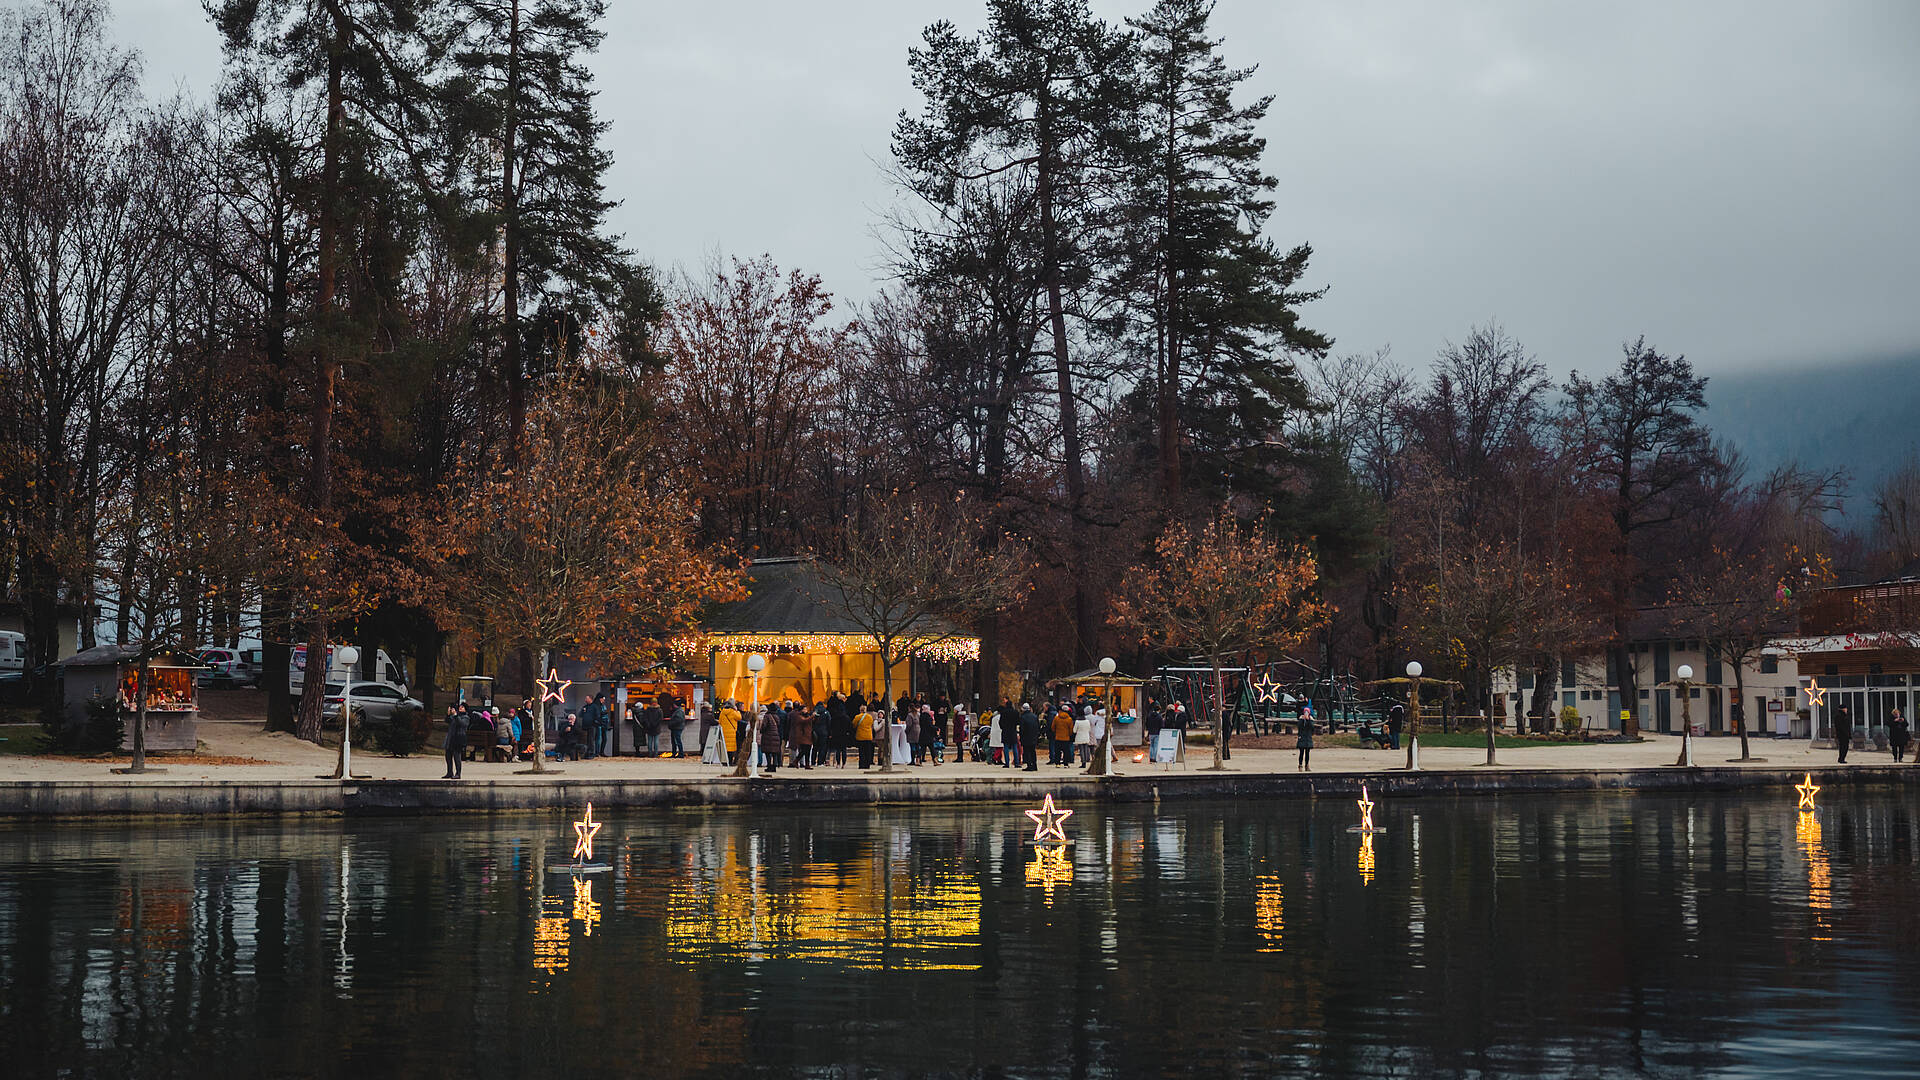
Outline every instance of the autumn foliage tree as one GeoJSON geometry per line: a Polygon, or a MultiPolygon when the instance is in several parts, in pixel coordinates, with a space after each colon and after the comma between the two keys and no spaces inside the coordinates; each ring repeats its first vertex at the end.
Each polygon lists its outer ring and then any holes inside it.
{"type": "Polygon", "coordinates": [[[525,452],[518,470],[471,474],[446,498],[447,515],[418,525],[412,550],[420,565],[414,591],[443,624],[503,650],[526,648],[538,653],[541,673],[549,670],[557,650],[617,667],[650,658],[665,636],[690,626],[703,606],[741,596],[740,574],[724,565],[721,553],[696,546],[692,507],[685,496],[647,471],[651,434],[639,394],[630,387],[597,382],[590,371],[577,367],[557,375],[530,400],[525,452]]]}
{"type": "Polygon", "coordinates": [[[1268,514],[1244,525],[1225,510],[1196,529],[1172,524],[1157,541],[1150,562],[1128,573],[1114,601],[1112,622],[1135,633],[1148,647],[1194,649],[1211,664],[1216,710],[1213,720],[1215,769],[1224,768],[1223,658],[1247,651],[1284,649],[1296,644],[1328,618],[1331,609],[1318,598],[1318,564],[1309,550],[1273,539],[1268,514]]]}

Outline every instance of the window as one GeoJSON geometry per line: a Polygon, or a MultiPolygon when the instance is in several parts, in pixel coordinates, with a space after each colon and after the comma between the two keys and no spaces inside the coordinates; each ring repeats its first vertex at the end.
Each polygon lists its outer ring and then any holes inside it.
{"type": "Polygon", "coordinates": [[[1663,642],[1654,645],[1654,683],[1665,683],[1671,681],[1670,664],[1671,658],[1669,645],[1663,642]]]}
{"type": "Polygon", "coordinates": [[[1523,690],[1530,690],[1534,688],[1534,673],[1530,670],[1525,670],[1518,673],[1518,687],[1523,690]]]}
{"type": "Polygon", "coordinates": [[[1574,686],[1578,681],[1575,661],[1569,659],[1563,659],[1561,663],[1561,670],[1560,681],[1563,686],[1574,686]]]}
{"type": "Polygon", "coordinates": [[[1638,692],[1638,697],[1642,700],[1646,700],[1650,698],[1650,691],[1646,689],[1640,689],[1638,692]]]}
{"type": "Polygon", "coordinates": [[[1829,664],[1824,666],[1823,675],[1831,677],[1838,676],[1838,664],[1829,664]]]}
{"type": "Polygon", "coordinates": [[[1575,702],[1575,692],[1568,691],[1563,694],[1563,707],[1576,707],[1575,702]]]}
{"type": "Polygon", "coordinates": [[[1770,654],[1761,656],[1759,667],[1760,674],[1777,674],[1779,669],[1779,661],[1778,657],[1770,654]]]}
{"type": "Polygon", "coordinates": [[[1717,657],[1710,657],[1705,663],[1706,682],[1711,685],[1718,685],[1722,680],[1722,663],[1717,657]]]}

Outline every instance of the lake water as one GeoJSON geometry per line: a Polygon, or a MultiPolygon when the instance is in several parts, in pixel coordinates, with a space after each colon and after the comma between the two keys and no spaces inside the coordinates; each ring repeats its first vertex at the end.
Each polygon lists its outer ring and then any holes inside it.
{"type": "Polygon", "coordinates": [[[1920,877],[1911,789],[1823,792],[1818,812],[1797,814],[1791,793],[1404,800],[1375,808],[1385,833],[1364,844],[1351,800],[1077,809],[1069,849],[1035,848],[1022,807],[605,813],[596,852],[613,870],[582,880],[548,871],[570,855],[572,814],[226,822],[205,826],[14,825],[0,832],[0,1075],[118,1077],[903,1076],[1008,1077],[1396,1076],[1913,1076],[1920,1073],[1920,877]]]}

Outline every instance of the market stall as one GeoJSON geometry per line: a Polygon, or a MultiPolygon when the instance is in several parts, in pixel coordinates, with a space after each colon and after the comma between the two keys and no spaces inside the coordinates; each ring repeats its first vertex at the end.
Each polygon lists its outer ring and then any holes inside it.
{"type": "Polygon", "coordinates": [[[1143,712],[1142,689],[1148,685],[1145,680],[1117,672],[1110,676],[1095,669],[1085,671],[1047,682],[1046,688],[1076,702],[1099,703],[1110,685],[1113,699],[1108,713],[1116,718],[1111,740],[1114,746],[1137,746],[1145,744],[1144,724],[1140,722],[1143,712]]]}
{"type": "MultiPolygon", "coordinates": [[[[140,650],[137,645],[102,645],[72,655],[59,665],[64,721],[71,725],[85,725],[90,704],[97,701],[112,701],[119,714],[123,735],[122,746],[131,745],[139,698],[140,650]]],[[[195,674],[204,667],[184,652],[166,651],[148,660],[145,744],[147,751],[194,750],[197,745],[197,704],[195,674]]]]}

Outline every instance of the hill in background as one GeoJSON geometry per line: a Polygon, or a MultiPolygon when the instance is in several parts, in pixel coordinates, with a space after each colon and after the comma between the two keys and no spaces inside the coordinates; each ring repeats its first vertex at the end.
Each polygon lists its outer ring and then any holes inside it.
{"type": "Polygon", "coordinates": [[[1793,461],[1817,470],[1843,470],[1848,476],[1846,518],[1857,526],[1871,521],[1873,493],[1880,481],[1920,448],[1920,352],[1892,358],[1818,362],[1801,368],[1709,373],[1707,418],[1717,437],[1737,448],[1749,462],[1749,475],[1756,478],[1776,466],[1793,461]]]}

